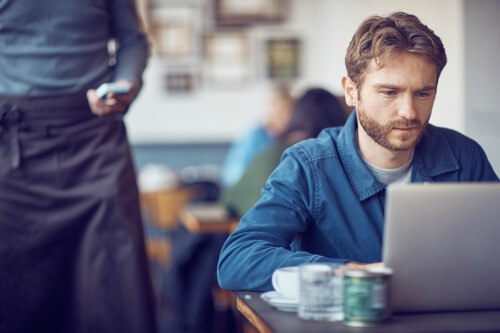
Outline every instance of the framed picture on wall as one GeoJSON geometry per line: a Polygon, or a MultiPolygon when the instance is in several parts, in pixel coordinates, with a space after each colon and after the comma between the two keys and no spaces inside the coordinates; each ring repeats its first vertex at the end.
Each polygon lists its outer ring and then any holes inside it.
{"type": "Polygon", "coordinates": [[[242,32],[216,32],[206,36],[204,40],[204,51],[205,77],[208,83],[227,85],[236,83],[237,84],[243,83],[249,80],[251,76],[251,72],[250,45],[248,36],[242,32]]]}
{"type": "Polygon", "coordinates": [[[193,92],[197,83],[197,77],[196,73],[189,69],[184,69],[172,69],[166,72],[164,76],[164,86],[166,90],[169,94],[187,94],[193,92]]]}
{"type": "Polygon", "coordinates": [[[242,25],[266,22],[280,22],[284,20],[288,11],[287,4],[288,0],[213,0],[214,2],[216,21],[218,25],[242,25]]]}
{"type": "Polygon", "coordinates": [[[198,33],[197,32],[197,12],[195,8],[189,7],[160,7],[152,9],[150,28],[153,44],[153,51],[162,58],[170,60],[185,60],[196,56],[196,49],[198,33]]]}
{"type": "Polygon", "coordinates": [[[284,80],[295,79],[299,77],[300,73],[301,47],[301,43],[298,38],[289,37],[285,38],[275,38],[267,40],[265,43],[267,66],[267,77],[274,80],[284,80]]]}

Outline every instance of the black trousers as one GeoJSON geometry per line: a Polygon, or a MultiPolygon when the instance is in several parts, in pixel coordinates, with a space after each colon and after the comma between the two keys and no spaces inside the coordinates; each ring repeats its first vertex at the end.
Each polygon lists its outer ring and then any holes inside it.
{"type": "Polygon", "coordinates": [[[145,251],[136,180],[125,129],[121,117],[96,117],[90,112],[84,93],[80,95],[45,98],[24,98],[0,97],[0,332],[154,332],[156,328],[153,296],[145,251]]]}

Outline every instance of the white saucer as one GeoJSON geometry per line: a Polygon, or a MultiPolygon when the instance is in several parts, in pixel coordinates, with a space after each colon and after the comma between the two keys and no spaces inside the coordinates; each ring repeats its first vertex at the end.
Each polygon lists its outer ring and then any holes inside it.
{"type": "Polygon", "coordinates": [[[276,291],[268,291],[261,294],[261,298],[269,304],[279,310],[289,312],[296,312],[298,305],[298,299],[286,298],[276,291]]]}

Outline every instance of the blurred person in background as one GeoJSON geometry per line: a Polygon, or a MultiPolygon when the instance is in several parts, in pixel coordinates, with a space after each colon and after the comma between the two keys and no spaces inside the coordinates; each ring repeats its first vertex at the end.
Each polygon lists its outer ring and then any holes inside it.
{"type": "Polygon", "coordinates": [[[283,86],[276,87],[271,95],[268,108],[266,111],[266,118],[263,123],[256,126],[244,135],[233,142],[230,147],[222,167],[221,178],[223,187],[229,187],[233,185],[238,181],[254,158],[261,152],[273,144],[286,128],[289,121],[293,103],[293,98],[287,87],[283,86]]]}
{"type": "Polygon", "coordinates": [[[284,150],[290,146],[302,140],[310,138],[315,138],[324,128],[331,127],[342,126],[346,120],[347,114],[337,98],[329,92],[320,88],[314,88],[308,90],[295,102],[289,123],[272,145],[257,155],[243,174],[239,181],[231,187],[225,189],[223,193],[223,202],[230,212],[236,216],[241,217],[255,204],[260,197],[261,190],[265,185],[267,179],[272,172],[278,165],[284,150]]]}
{"type": "Polygon", "coordinates": [[[134,0],[98,0],[94,1],[64,0],[30,1],[26,0],[2,0],[0,4],[0,308],[0,332],[152,332],[156,330],[154,303],[145,250],[135,175],[122,116],[135,98],[141,86],[141,78],[148,56],[148,44],[137,15],[134,0]],[[122,82],[130,88],[129,93],[98,98],[94,89],[104,82],[122,82]],[[118,44],[115,66],[111,66],[108,42],[115,38],[118,44]]]}

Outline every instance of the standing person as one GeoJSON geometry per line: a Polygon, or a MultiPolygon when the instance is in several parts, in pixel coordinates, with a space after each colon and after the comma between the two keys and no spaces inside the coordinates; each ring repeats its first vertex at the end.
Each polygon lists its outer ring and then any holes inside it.
{"type": "Polygon", "coordinates": [[[484,152],[476,142],[455,131],[428,124],[436,92],[439,76],[446,63],[445,49],[439,37],[414,15],[398,12],[386,17],[375,16],[367,18],[358,28],[347,49],[346,58],[347,76],[341,79],[347,104],[356,108],[343,127],[326,129],[315,139],[303,141],[287,150],[278,166],[269,179],[259,201],[242,219],[237,229],[224,244],[218,264],[218,279],[222,288],[238,290],[272,290],[271,277],[276,268],[314,262],[351,263],[355,266],[381,261],[385,190],[389,183],[499,181],[484,152]]]}
{"type": "Polygon", "coordinates": [[[139,91],[148,53],[147,39],[141,29],[133,0],[98,0],[94,1],[64,0],[31,1],[25,0],[1,0],[0,5],[0,311],[0,332],[154,332],[156,328],[153,297],[145,251],[135,174],[122,116],[139,91]],[[131,91],[124,95],[110,94],[102,100],[98,98],[94,89],[103,82],[119,82],[127,84],[131,91]],[[118,43],[115,65],[111,67],[107,44],[113,37],[118,43]]]}

